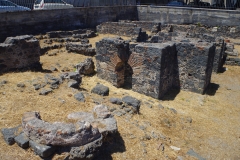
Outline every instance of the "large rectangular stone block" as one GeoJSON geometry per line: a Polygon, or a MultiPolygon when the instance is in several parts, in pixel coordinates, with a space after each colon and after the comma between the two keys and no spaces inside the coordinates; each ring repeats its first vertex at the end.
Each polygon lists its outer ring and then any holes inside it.
{"type": "Polygon", "coordinates": [[[199,93],[203,94],[209,83],[210,83],[213,66],[214,57],[215,55],[215,51],[216,47],[215,47],[214,43],[209,43],[203,42],[193,41],[191,42],[180,42],[176,44],[177,56],[178,63],[179,75],[175,75],[178,77],[179,76],[180,83],[180,87],[181,89],[199,93]]]}
{"type": "Polygon", "coordinates": [[[35,38],[33,36],[25,35],[26,36],[9,37],[6,39],[4,43],[0,43],[0,72],[3,72],[11,70],[21,69],[25,68],[32,69],[41,69],[40,60],[40,48],[39,41],[35,38]]]}
{"type": "Polygon", "coordinates": [[[135,52],[132,53],[128,62],[130,66],[132,66],[133,73],[132,78],[132,90],[141,93],[158,99],[163,97],[166,92],[173,87],[174,78],[175,70],[177,62],[176,47],[174,43],[165,43],[159,44],[161,43],[153,44],[147,43],[143,44],[139,44],[135,46],[135,52]]]}

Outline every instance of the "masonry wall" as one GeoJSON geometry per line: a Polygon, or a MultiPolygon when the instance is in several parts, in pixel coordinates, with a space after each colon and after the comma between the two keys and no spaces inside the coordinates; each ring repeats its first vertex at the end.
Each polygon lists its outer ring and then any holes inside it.
{"type": "Polygon", "coordinates": [[[40,48],[39,41],[32,36],[26,35],[22,36],[12,37],[8,37],[4,42],[5,43],[0,43],[0,73],[13,70],[20,69],[40,69],[42,68],[40,64],[40,48]]]}
{"type": "MultiPolygon", "coordinates": [[[[160,44],[152,44],[148,43],[144,44],[139,44],[135,47],[135,52],[131,53],[137,55],[133,58],[136,59],[136,56],[142,57],[142,64],[137,66],[138,67],[132,67],[133,69],[132,84],[132,90],[158,99],[163,97],[168,90],[173,86],[174,71],[176,63],[177,54],[176,51],[176,47],[174,43],[168,42],[170,43],[160,44]]],[[[130,63],[129,62],[130,66],[134,66],[135,65],[130,63]]]]}
{"type": "Polygon", "coordinates": [[[205,25],[216,26],[239,26],[240,24],[240,11],[234,10],[225,10],[209,9],[199,8],[177,7],[155,6],[137,6],[139,22],[140,21],[151,21],[160,22],[163,24],[169,23],[172,24],[187,24],[200,23],[205,25]]]}
{"type": "Polygon", "coordinates": [[[186,43],[182,42],[176,44],[176,46],[178,61],[179,74],[180,86],[181,89],[190,91],[203,94],[211,80],[211,76],[213,67],[213,64],[215,53],[216,46],[212,43],[200,42],[195,41],[195,42],[186,43]]]}
{"type": "Polygon", "coordinates": [[[35,34],[44,33],[48,31],[59,30],[70,30],[82,28],[93,28],[102,23],[107,21],[111,22],[121,20],[138,20],[137,11],[136,6],[110,6],[108,7],[97,7],[75,8],[68,9],[48,10],[43,10],[27,12],[18,12],[0,13],[0,42],[2,42],[7,38],[5,37],[14,36],[28,34],[35,34]]]}

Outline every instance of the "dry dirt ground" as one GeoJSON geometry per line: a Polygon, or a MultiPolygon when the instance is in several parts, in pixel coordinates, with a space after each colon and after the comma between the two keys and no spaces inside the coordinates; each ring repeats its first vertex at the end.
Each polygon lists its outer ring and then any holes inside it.
{"type": "MultiPolygon", "coordinates": [[[[67,121],[67,114],[78,111],[91,111],[97,101],[110,107],[108,108],[119,107],[109,103],[109,97],[121,97],[129,95],[141,100],[140,114],[134,115],[124,115],[120,117],[115,116],[117,120],[119,134],[109,139],[104,145],[100,153],[96,159],[102,160],[106,159],[123,160],[163,160],[168,159],[173,160],[177,159],[181,160],[200,159],[219,160],[223,159],[230,160],[240,160],[240,67],[230,66],[225,66],[228,70],[219,74],[213,74],[210,86],[208,92],[204,95],[183,91],[177,94],[173,92],[166,95],[163,100],[159,100],[128,90],[115,88],[109,83],[100,79],[95,75],[90,77],[84,77],[80,89],[86,97],[86,103],[76,101],[73,96],[78,90],[68,88],[66,84],[61,84],[60,88],[45,96],[39,95],[39,91],[35,91],[32,84],[33,80],[39,77],[42,79],[52,65],[60,70],[50,74],[59,75],[62,68],[67,67],[72,71],[74,71],[73,65],[83,61],[87,57],[82,55],[73,53],[69,53],[63,48],[53,50],[57,55],[53,56],[45,55],[41,56],[41,61],[45,70],[42,72],[35,72],[27,71],[23,72],[7,73],[0,75],[0,81],[7,80],[7,84],[0,86],[0,128],[14,127],[20,124],[23,113],[29,111],[39,111],[43,119],[48,122],[63,121],[67,121]],[[91,90],[98,82],[110,87],[110,94],[106,97],[102,97],[91,93],[91,90]],[[16,87],[21,82],[27,85],[23,88],[16,87]],[[196,154],[189,155],[191,148],[196,154]],[[181,150],[174,150],[172,146],[176,147],[181,150]]],[[[8,146],[4,141],[1,134],[0,141],[0,160],[36,160],[40,158],[34,154],[31,149],[24,150],[16,145],[8,146]]],[[[66,158],[68,153],[59,152],[51,158],[57,160],[61,160],[66,158]]],[[[100,36],[90,39],[91,44],[107,35],[100,35],[100,36]]]]}

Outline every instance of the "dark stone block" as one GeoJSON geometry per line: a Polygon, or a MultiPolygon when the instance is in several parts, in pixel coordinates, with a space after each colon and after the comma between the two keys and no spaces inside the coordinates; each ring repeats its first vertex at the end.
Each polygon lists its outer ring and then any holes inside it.
{"type": "Polygon", "coordinates": [[[5,141],[8,145],[13,145],[15,142],[14,138],[17,136],[20,129],[20,126],[16,126],[18,127],[10,128],[5,128],[1,129],[1,132],[5,141]]]}
{"type": "Polygon", "coordinates": [[[122,105],[122,103],[123,103],[121,99],[117,98],[110,98],[110,102],[114,104],[122,105]]]}
{"type": "Polygon", "coordinates": [[[104,96],[108,96],[109,94],[109,88],[108,87],[101,84],[97,84],[91,91],[93,93],[104,96]]]}
{"type": "Polygon", "coordinates": [[[29,146],[29,138],[27,137],[26,136],[24,133],[21,133],[21,134],[14,138],[16,143],[19,144],[17,145],[24,149],[27,149],[29,146]]]}
{"type": "Polygon", "coordinates": [[[43,158],[46,158],[54,154],[55,150],[55,147],[51,146],[50,146],[39,144],[35,142],[30,140],[29,145],[30,143],[30,147],[34,150],[35,154],[36,154],[43,158]]]}
{"type": "Polygon", "coordinates": [[[130,96],[126,96],[122,98],[122,101],[126,104],[133,107],[134,108],[134,112],[138,112],[137,113],[139,112],[141,102],[135,98],[134,98],[130,96]]]}

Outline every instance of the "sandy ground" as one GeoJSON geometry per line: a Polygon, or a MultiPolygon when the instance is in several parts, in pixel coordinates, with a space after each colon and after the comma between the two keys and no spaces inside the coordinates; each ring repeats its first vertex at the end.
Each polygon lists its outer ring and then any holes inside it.
{"type": "MultiPolygon", "coordinates": [[[[214,160],[226,159],[227,160],[240,160],[240,67],[230,66],[224,66],[228,69],[223,73],[217,74],[213,73],[210,87],[206,95],[204,95],[183,91],[177,94],[172,92],[166,95],[163,100],[159,100],[128,90],[115,88],[109,83],[100,79],[95,75],[90,77],[83,77],[83,81],[80,90],[68,89],[65,83],[53,92],[46,96],[38,95],[39,91],[35,91],[32,85],[33,80],[38,77],[43,78],[46,73],[51,66],[57,67],[59,71],[53,72],[54,75],[59,75],[62,68],[67,67],[72,71],[74,71],[73,65],[83,61],[87,57],[82,55],[73,53],[67,53],[64,47],[49,52],[57,52],[56,56],[41,55],[41,61],[46,72],[34,72],[28,71],[24,72],[8,73],[0,75],[0,81],[7,80],[7,84],[0,87],[0,128],[14,127],[21,124],[21,118],[24,112],[31,111],[40,111],[43,120],[50,122],[61,121],[67,122],[66,118],[68,114],[76,111],[91,111],[95,105],[94,102],[96,99],[110,108],[117,107],[109,103],[109,97],[122,97],[128,95],[132,96],[142,101],[139,115],[117,117],[119,135],[110,140],[104,144],[104,148],[100,154],[96,159],[133,160],[157,160],[168,159],[172,160],[179,159],[198,159],[186,154],[191,148],[200,156],[207,159],[214,160]],[[110,87],[110,94],[107,98],[92,94],[91,90],[98,82],[110,87]],[[79,102],[74,99],[73,95],[81,90],[86,97],[86,103],[79,102]],[[23,88],[16,87],[21,82],[27,86],[23,88]],[[171,145],[181,149],[177,151],[172,149],[171,145]],[[150,109],[146,102],[152,106],[150,109]],[[160,103],[165,109],[159,107],[160,103]],[[178,112],[174,113],[173,107],[178,112]],[[145,126],[144,130],[139,126],[145,126]]],[[[13,159],[26,160],[30,160],[41,159],[30,149],[24,150],[16,145],[8,146],[0,135],[0,160],[7,160],[13,159]]],[[[67,154],[59,152],[52,159],[64,160],[67,154]]],[[[97,41],[103,37],[102,36],[90,39],[91,44],[97,41]]]]}

